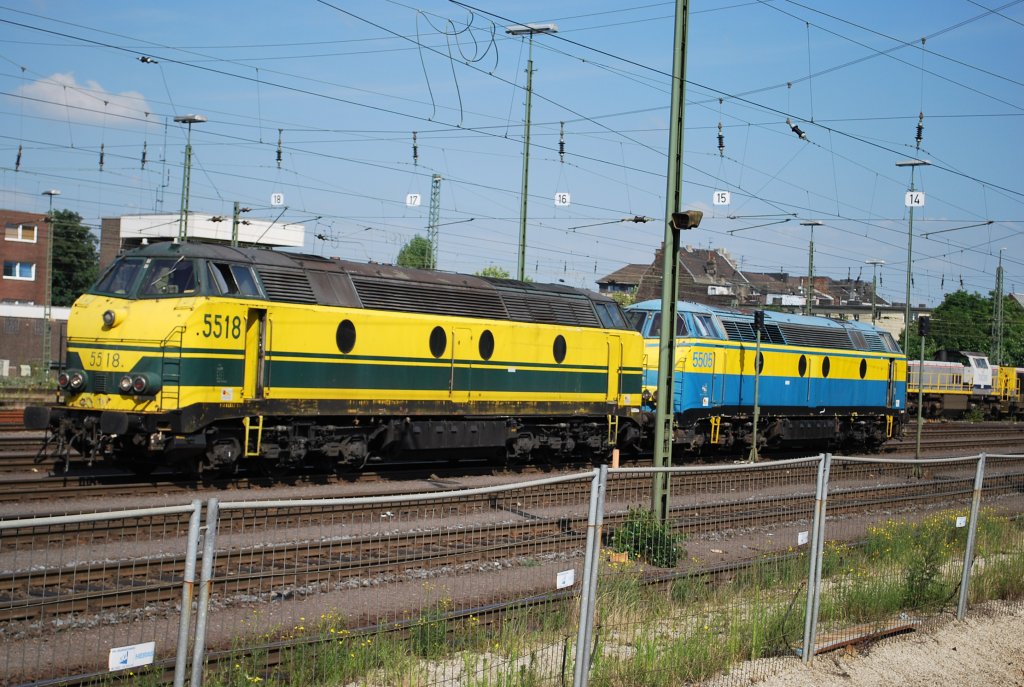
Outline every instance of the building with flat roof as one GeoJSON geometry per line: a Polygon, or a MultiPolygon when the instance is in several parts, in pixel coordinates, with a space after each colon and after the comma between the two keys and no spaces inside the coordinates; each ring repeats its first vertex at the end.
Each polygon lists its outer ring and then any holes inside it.
{"type": "MultiPolygon", "coordinates": [[[[161,241],[176,240],[178,236],[180,213],[129,215],[102,219],[100,237],[100,268],[101,272],[120,254],[151,241],[161,241]]],[[[238,226],[238,242],[242,245],[252,246],[300,248],[305,244],[305,225],[298,223],[281,224],[263,220],[241,219],[238,226]]],[[[232,238],[232,217],[189,212],[187,237],[230,244],[232,238]]]]}

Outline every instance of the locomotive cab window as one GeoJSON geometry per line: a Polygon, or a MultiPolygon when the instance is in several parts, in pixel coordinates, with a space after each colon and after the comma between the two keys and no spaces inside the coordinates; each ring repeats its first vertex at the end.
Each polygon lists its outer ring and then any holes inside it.
{"type": "Polygon", "coordinates": [[[626,329],[628,326],[618,305],[614,303],[594,302],[596,311],[603,327],[607,329],[626,329]]]}
{"type": "MultiPolygon", "coordinates": [[[[651,325],[647,336],[652,338],[660,336],[661,332],[661,313],[654,313],[651,319],[651,325]]],[[[682,314],[677,314],[676,321],[676,336],[687,336],[687,328],[682,314]]]]}
{"type": "Polygon", "coordinates": [[[120,259],[113,264],[90,292],[96,293],[120,296],[130,295],[135,284],[137,278],[145,264],[142,259],[120,259]]]}
{"type": "Polygon", "coordinates": [[[151,260],[147,266],[140,295],[145,296],[171,296],[196,294],[197,282],[193,261],[180,258],[158,258],[151,260]]]}
{"type": "Polygon", "coordinates": [[[222,263],[209,263],[211,291],[222,295],[262,297],[259,288],[251,269],[245,265],[222,263]]]}
{"type": "Polygon", "coordinates": [[[720,339],[725,337],[719,331],[712,316],[707,314],[694,314],[693,319],[696,331],[695,335],[701,338],[707,338],[720,339]]]}
{"type": "Polygon", "coordinates": [[[636,310],[631,310],[626,312],[626,316],[630,328],[637,332],[643,334],[644,330],[644,326],[647,320],[648,314],[647,312],[636,310]]]}

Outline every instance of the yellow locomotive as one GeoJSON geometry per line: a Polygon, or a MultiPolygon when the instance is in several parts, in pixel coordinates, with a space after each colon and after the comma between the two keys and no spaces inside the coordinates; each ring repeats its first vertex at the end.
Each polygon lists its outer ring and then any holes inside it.
{"type": "Polygon", "coordinates": [[[543,285],[210,244],[154,243],[121,256],[74,306],[68,322],[66,356],[58,377],[60,404],[26,408],[26,427],[50,430],[66,456],[70,447],[92,462],[111,461],[143,469],[167,462],[186,470],[231,470],[244,460],[291,467],[313,460],[358,467],[371,460],[414,455],[456,456],[463,449],[514,459],[541,455],[556,459],[606,456],[613,445],[637,448],[643,436],[641,405],[643,341],[627,324],[617,304],[602,296],[561,285],[543,285]]]}

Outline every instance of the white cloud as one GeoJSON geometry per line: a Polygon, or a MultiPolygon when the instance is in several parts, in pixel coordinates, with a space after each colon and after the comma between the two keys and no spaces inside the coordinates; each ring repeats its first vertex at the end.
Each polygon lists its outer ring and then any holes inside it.
{"type": "MultiPolygon", "coordinates": [[[[68,118],[74,123],[96,124],[111,123],[110,117],[127,117],[133,119],[143,119],[150,108],[144,96],[134,91],[111,93],[95,81],[88,81],[83,84],[78,84],[73,73],[57,73],[20,87],[20,94],[28,99],[28,103],[35,109],[43,114],[64,119],[68,118]]],[[[128,120],[118,119],[122,126],[129,125],[128,120]]]]}

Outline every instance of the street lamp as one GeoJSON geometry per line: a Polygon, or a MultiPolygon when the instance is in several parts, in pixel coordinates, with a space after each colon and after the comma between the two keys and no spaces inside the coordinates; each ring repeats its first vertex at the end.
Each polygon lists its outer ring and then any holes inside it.
{"type": "Polygon", "coordinates": [[[52,274],[54,226],[53,217],[53,198],[62,193],[59,189],[49,189],[41,193],[49,198],[49,208],[47,218],[48,229],[47,234],[45,275],[44,314],[43,348],[43,362],[48,371],[51,363],[52,301],[52,274]]]}
{"type": "Polygon", "coordinates": [[[814,277],[813,262],[814,246],[813,237],[814,227],[823,225],[822,221],[812,220],[799,222],[802,226],[810,227],[810,237],[808,253],[809,258],[808,269],[808,287],[805,294],[805,315],[811,315],[813,294],[814,292],[814,277]]]}
{"type": "Polygon", "coordinates": [[[192,153],[191,144],[191,128],[193,124],[209,121],[206,116],[197,114],[174,116],[174,121],[178,123],[184,123],[188,125],[187,141],[185,151],[185,158],[181,204],[181,211],[179,222],[178,242],[185,242],[187,235],[189,204],[191,158],[192,153]]]}
{"type": "Polygon", "coordinates": [[[906,195],[905,204],[909,209],[908,238],[905,308],[904,349],[905,353],[909,347],[909,335],[911,307],[912,261],[913,215],[915,206],[924,206],[924,199],[923,194],[915,194],[914,179],[915,167],[930,165],[930,161],[917,159],[896,161],[896,167],[911,167],[911,175],[910,192],[906,195]]]}
{"type": "Polygon", "coordinates": [[[877,317],[876,297],[877,283],[877,270],[878,266],[886,264],[884,260],[876,259],[866,260],[865,263],[873,266],[873,271],[871,313],[871,321],[873,326],[875,324],[877,317]]]}
{"type": "Polygon", "coordinates": [[[533,71],[532,54],[533,35],[555,33],[559,30],[557,25],[552,23],[542,24],[512,25],[506,28],[506,33],[513,36],[529,35],[529,43],[527,73],[523,159],[521,196],[520,225],[517,278],[522,282],[525,278],[526,227],[527,217],[527,202],[530,136],[531,109],[532,97],[532,75],[533,71]]]}

